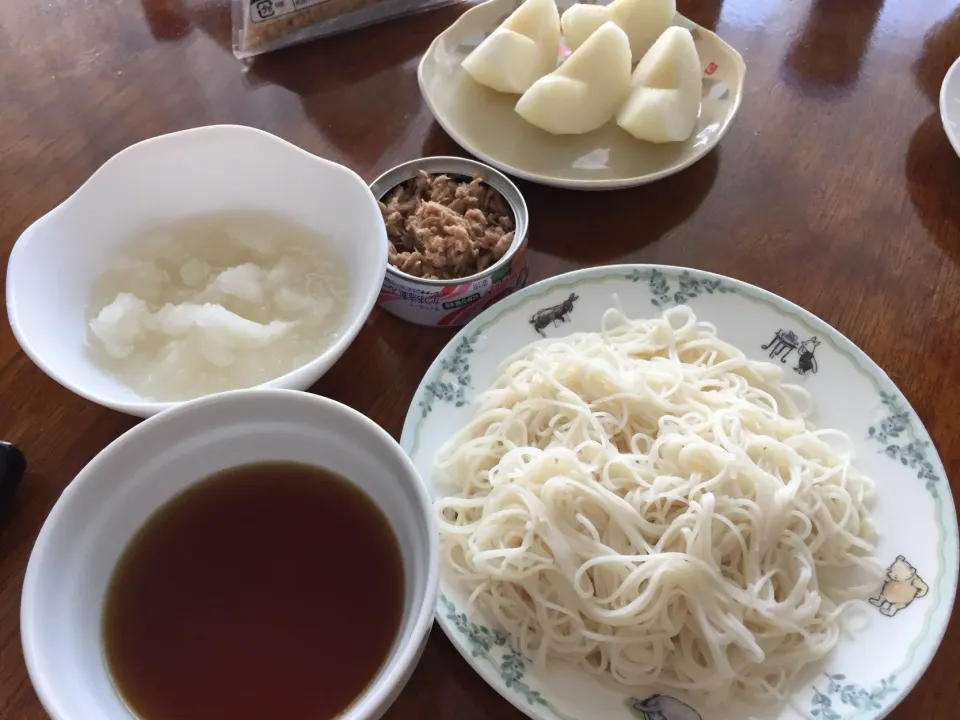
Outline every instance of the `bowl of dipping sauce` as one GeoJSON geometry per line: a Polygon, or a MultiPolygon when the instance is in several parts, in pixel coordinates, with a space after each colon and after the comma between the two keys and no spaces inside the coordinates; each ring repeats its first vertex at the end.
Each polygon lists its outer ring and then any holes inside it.
{"type": "Polygon", "coordinates": [[[457,157],[431,157],[408,162],[389,170],[369,186],[379,203],[388,238],[388,265],[377,304],[395,316],[421,326],[461,326],[500,299],[523,287],[527,278],[526,252],[528,231],[528,208],[517,187],[502,173],[482,163],[457,157]]]}
{"type": "Polygon", "coordinates": [[[358,720],[379,718],[404,686],[418,660],[432,624],[438,581],[438,534],[428,493],[410,460],[386,432],[360,413],[329,399],[295,391],[254,389],[223,393],[181,405],[133,428],[97,455],[67,487],[45,521],[29,560],[22,593],[21,634],[27,670],[43,706],[54,720],[203,720],[211,719],[358,720]]]}
{"type": "Polygon", "coordinates": [[[70,198],[29,227],[15,243],[8,265],[6,295],[10,325],[23,350],[50,377],[79,395],[110,408],[145,417],[184,401],[217,392],[259,386],[305,390],[326,372],[352,342],[376,301],[383,280],[388,246],[380,212],[364,181],[350,169],[310,154],[266,132],[243,126],[210,126],[158,137],[129,147],[108,161],[70,198]]]}

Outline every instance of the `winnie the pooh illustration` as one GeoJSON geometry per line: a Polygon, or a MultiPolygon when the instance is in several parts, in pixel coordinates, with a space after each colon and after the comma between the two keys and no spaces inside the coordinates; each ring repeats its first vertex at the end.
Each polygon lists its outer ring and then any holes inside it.
{"type": "Polygon", "coordinates": [[[916,569],[905,560],[904,556],[899,555],[887,571],[887,579],[877,597],[870,598],[869,602],[880,609],[881,614],[891,617],[909,605],[914,599],[923,597],[929,592],[929,587],[918,575],[916,569]]]}

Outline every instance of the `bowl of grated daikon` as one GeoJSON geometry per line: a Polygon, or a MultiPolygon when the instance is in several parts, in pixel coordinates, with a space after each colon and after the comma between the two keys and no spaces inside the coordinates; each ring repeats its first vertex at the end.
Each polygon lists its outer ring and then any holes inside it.
{"type": "Polygon", "coordinates": [[[256,386],[302,390],[312,385],[333,365],[356,336],[378,297],[386,269],[387,239],[377,202],[362,179],[349,168],[313,155],[269,133],[243,126],[208,126],[153,138],[121,150],[62,204],[32,224],[14,244],[7,270],[6,297],[9,323],[23,351],[51,378],[75,393],[101,405],[144,418],[184,401],[223,391],[256,386]]]}

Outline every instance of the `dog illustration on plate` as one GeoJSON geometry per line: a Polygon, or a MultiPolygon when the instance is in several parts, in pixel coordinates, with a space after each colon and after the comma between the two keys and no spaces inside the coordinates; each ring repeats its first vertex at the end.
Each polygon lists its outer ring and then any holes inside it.
{"type": "Polygon", "coordinates": [[[573,311],[574,304],[580,297],[572,292],[567,299],[556,305],[540,310],[533,315],[529,322],[537,333],[545,337],[544,329],[551,325],[557,327],[560,323],[568,321],[570,313],[573,311]]]}
{"type": "Polygon", "coordinates": [[[879,608],[882,614],[891,617],[909,605],[916,599],[924,597],[929,591],[928,585],[920,578],[915,567],[909,564],[903,555],[899,555],[887,570],[886,579],[881,590],[877,596],[869,599],[870,603],[879,608]]]}
{"type": "Polygon", "coordinates": [[[627,701],[628,706],[636,717],[642,720],[703,720],[698,712],[682,701],[667,695],[655,694],[643,700],[631,698],[627,701]]]}

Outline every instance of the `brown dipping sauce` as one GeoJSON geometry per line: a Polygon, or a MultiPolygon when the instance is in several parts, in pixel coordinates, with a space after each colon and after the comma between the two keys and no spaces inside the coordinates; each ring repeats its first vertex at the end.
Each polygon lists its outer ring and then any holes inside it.
{"type": "Polygon", "coordinates": [[[324,720],[339,715],[368,687],[393,649],[404,607],[404,575],[400,547],[385,515],[357,485],[330,471],[296,463],[274,462],[234,467],[199,481],[156,511],[136,534],[116,565],[107,591],[102,622],[105,659],[117,690],[130,708],[143,720],[261,720],[268,718],[324,720]]]}

